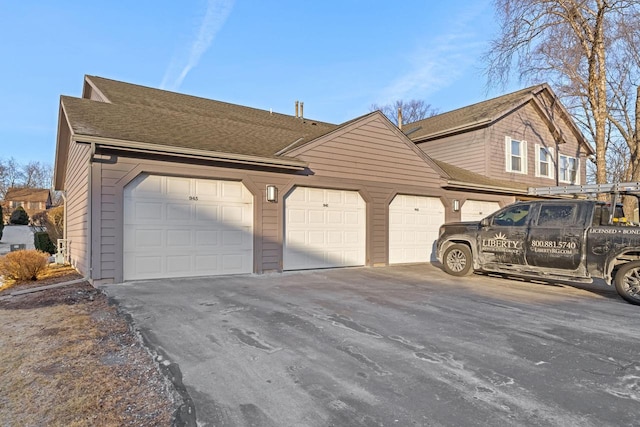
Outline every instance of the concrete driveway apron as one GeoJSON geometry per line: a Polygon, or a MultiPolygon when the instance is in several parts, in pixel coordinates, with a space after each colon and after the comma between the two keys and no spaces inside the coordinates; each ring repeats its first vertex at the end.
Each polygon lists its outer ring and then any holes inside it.
{"type": "Polygon", "coordinates": [[[424,426],[498,425],[575,426],[637,425],[640,413],[639,308],[622,302],[609,288],[544,286],[478,275],[466,278],[452,278],[429,264],[392,267],[323,270],[280,274],[160,280],[103,286],[106,292],[129,314],[154,351],[183,374],[182,382],[194,404],[199,426],[424,426]]]}

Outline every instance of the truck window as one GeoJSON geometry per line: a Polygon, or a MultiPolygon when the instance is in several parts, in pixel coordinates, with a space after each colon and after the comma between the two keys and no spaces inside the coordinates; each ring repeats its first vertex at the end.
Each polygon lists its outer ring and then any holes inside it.
{"type": "Polygon", "coordinates": [[[494,216],[492,222],[493,225],[502,226],[521,226],[525,225],[527,217],[529,212],[530,207],[527,203],[527,205],[522,205],[514,206],[503,211],[494,216]]]}
{"type": "Polygon", "coordinates": [[[577,205],[573,204],[567,205],[559,205],[556,204],[552,205],[542,205],[538,219],[537,225],[540,226],[551,227],[571,225],[575,223],[577,205]]]}

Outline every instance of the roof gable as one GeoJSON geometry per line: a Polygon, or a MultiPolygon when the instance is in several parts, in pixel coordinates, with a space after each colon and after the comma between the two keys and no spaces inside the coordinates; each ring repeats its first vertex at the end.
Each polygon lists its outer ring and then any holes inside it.
{"type": "Polygon", "coordinates": [[[531,101],[536,107],[539,113],[551,128],[555,128],[557,125],[548,113],[549,108],[559,108],[562,114],[562,119],[566,121],[576,137],[588,152],[594,152],[571,117],[549,86],[545,83],[531,87],[447,112],[405,125],[403,128],[406,134],[415,142],[438,138],[490,125],[523,106],[531,101]],[[552,100],[551,105],[546,105],[543,99],[543,95],[552,100]]]}
{"type": "Polygon", "coordinates": [[[310,168],[315,172],[322,170],[324,175],[331,174],[348,176],[354,179],[368,179],[372,176],[386,176],[387,181],[408,181],[412,184],[419,182],[423,184],[427,181],[439,182],[444,173],[432,159],[420,149],[378,110],[350,121],[331,132],[310,142],[298,144],[287,151],[286,155],[302,159],[310,164],[310,168]]]}

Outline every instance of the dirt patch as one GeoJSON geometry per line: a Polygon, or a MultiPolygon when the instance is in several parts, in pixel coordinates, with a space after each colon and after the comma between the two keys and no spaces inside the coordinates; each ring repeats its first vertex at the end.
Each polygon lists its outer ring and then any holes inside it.
{"type": "Polygon", "coordinates": [[[64,282],[80,278],[76,272],[69,271],[39,281],[15,285],[0,293],[0,406],[0,415],[3,425],[104,426],[167,426],[175,424],[174,418],[180,399],[170,383],[160,372],[156,363],[115,307],[109,304],[106,296],[86,282],[7,298],[10,293],[24,289],[64,282]]]}

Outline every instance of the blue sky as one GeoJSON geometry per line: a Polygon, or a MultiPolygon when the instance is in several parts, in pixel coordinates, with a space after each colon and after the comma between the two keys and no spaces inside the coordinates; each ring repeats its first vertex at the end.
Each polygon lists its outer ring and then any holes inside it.
{"type": "Polygon", "coordinates": [[[369,112],[372,103],[383,105],[397,100],[421,99],[443,112],[499,95],[503,90],[486,91],[480,56],[497,29],[491,0],[405,1],[401,2],[361,0],[319,1],[195,0],[178,2],[141,0],[135,1],[0,1],[0,53],[3,65],[0,69],[0,159],[14,158],[20,163],[37,161],[54,164],[59,95],[81,96],[83,76],[89,74],[293,115],[295,100],[304,101],[304,116],[322,121],[340,123],[369,112]]]}

